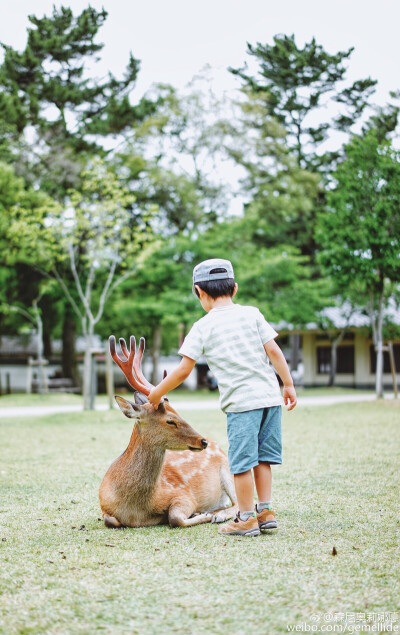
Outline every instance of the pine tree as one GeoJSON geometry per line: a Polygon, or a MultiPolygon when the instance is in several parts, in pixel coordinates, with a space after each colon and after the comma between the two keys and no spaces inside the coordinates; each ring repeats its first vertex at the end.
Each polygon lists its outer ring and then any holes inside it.
{"type": "Polygon", "coordinates": [[[248,44],[248,54],[256,60],[258,67],[256,76],[249,74],[247,64],[243,68],[229,70],[244,81],[244,85],[252,94],[259,95],[268,113],[287,129],[287,140],[301,167],[312,170],[325,168],[335,156],[317,152],[321,145],[327,139],[332,128],[347,132],[362,115],[375,89],[376,81],[369,78],[355,81],[351,86],[343,87],[341,83],[346,79],[346,62],[353,52],[353,48],[331,55],[313,39],[302,48],[296,44],[294,35],[275,35],[273,44],[248,44]],[[330,101],[342,105],[342,110],[332,118],[318,123],[313,115],[330,101]]]}
{"type": "Polygon", "coordinates": [[[89,154],[101,152],[104,137],[121,133],[154,112],[156,104],[143,98],[136,106],[131,104],[129,96],[134,87],[140,66],[139,61],[130,54],[124,77],[119,80],[110,73],[105,79],[89,76],[88,66],[96,62],[104,44],[96,42],[97,34],[107,18],[107,12],[89,7],[76,17],[70,8],[54,6],[52,15],[39,18],[31,14],[26,47],[21,53],[3,43],[4,59],[0,69],[0,121],[7,122],[8,131],[16,137],[24,131],[28,125],[34,127],[38,136],[38,149],[32,162],[37,180],[56,198],[63,198],[65,189],[76,184],[77,176],[82,168],[82,163],[76,168],[76,160],[89,154]]]}

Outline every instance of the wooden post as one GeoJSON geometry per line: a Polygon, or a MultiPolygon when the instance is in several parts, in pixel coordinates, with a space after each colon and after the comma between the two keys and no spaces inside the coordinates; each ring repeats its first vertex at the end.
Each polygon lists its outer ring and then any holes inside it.
{"type": "Polygon", "coordinates": [[[48,388],[47,375],[45,367],[48,363],[48,361],[42,358],[32,363],[38,366],[39,394],[48,394],[48,388]]]}
{"type": "Polygon", "coordinates": [[[6,392],[7,394],[11,394],[11,389],[10,374],[8,371],[6,374],[6,392]]]}
{"type": "Polygon", "coordinates": [[[394,394],[395,399],[399,398],[398,397],[398,391],[396,377],[396,369],[394,355],[393,346],[393,342],[389,340],[388,345],[388,349],[392,378],[394,394]]]}
{"type": "Polygon", "coordinates": [[[114,386],[113,365],[113,361],[109,349],[107,342],[105,345],[105,352],[106,374],[106,388],[108,396],[109,408],[112,409],[114,405],[114,386]]]}
{"type": "Polygon", "coordinates": [[[98,390],[97,379],[97,365],[95,355],[95,351],[91,351],[91,371],[90,388],[90,392],[89,409],[94,411],[95,398],[97,394],[98,390]]]}
{"type": "Polygon", "coordinates": [[[32,361],[33,361],[32,357],[28,357],[27,377],[26,392],[27,394],[31,394],[32,390],[32,361]]]}

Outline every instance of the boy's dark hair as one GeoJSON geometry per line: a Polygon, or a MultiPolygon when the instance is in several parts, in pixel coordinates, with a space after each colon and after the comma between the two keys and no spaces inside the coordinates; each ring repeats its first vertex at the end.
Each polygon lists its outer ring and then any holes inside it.
{"type": "MultiPolygon", "coordinates": [[[[223,279],[220,279],[205,281],[196,282],[196,286],[200,287],[207,294],[214,299],[223,296],[228,296],[232,297],[234,292],[235,282],[233,278],[227,278],[223,279]]],[[[217,273],[224,272],[224,269],[214,269],[209,273],[217,273]]],[[[199,293],[194,285],[194,291],[199,298],[199,293]]]]}

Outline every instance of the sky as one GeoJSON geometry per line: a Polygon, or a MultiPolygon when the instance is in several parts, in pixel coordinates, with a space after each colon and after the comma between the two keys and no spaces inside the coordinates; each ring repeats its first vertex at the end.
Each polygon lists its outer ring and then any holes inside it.
{"type": "MultiPolygon", "coordinates": [[[[383,105],[389,99],[389,91],[399,88],[400,37],[398,33],[400,21],[400,0],[203,0],[196,2],[189,0],[124,0],[92,0],[91,5],[98,9],[103,7],[110,13],[98,39],[104,42],[100,72],[110,70],[117,75],[121,75],[128,59],[129,51],[142,62],[135,95],[142,95],[153,83],[165,82],[181,88],[206,65],[212,66],[220,90],[235,90],[239,82],[225,70],[229,66],[240,67],[246,59],[246,42],[272,42],[273,35],[280,33],[295,34],[297,44],[302,45],[313,37],[331,54],[355,46],[349,65],[348,79],[353,80],[370,76],[380,81],[375,101],[383,105]]],[[[29,13],[39,16],[51,14],[53,4],[60,6],[59,2],[52,0],[16,0],[12,2],[0,0],[0,41],[19,49],[24,47],[29,13]]],[[[64,5],[72,8],[76,14],[89,4],[82,0],[65,0],[64,5]]]]}

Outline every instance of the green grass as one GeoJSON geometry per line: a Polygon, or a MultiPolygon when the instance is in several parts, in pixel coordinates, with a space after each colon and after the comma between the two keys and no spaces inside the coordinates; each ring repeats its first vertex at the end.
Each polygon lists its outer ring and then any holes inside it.
{"type": "Polygon", "coordinates": [[[67,393],[32,394],[18,393],[13,393],[11,394],[0,396],[0,408],[23,407],[51,406],[62,405],[81,405],[83,399],[82,395],[67,393]]]}
{"type": "MultiPolygon", "coordinates": [[[[398,507],[400,408],[395,401],[297,409],[284,415],[284,465],[274,469],[273,497],[280,529],[256,538],[220,537],[216,525],[202,525],[188,529],[155,528],[114,530],[106,529],[101,521],[97,495],[98,486],[109,464],[127,445],[131,430],[129,421],[119,412],[77,413],[21,420],[13,419],[0,421],[0,633],[55,633],[59,634],[92,633],[103,630],[115,633],[245,633],[259,634],[287,632],[287,626],[309,621],[312,613],[396,611],[400,594],[398,535],[399,530],[398,507]]],[[[187,414],[186,418],[202,433],[215,438],[226,450],[225,419],[221,413],[210,411],[187,414]]]]}
{"type": "MultiPolygon", "coordinates": [[[[19,407],[67,405],[78,405],[82,404],[82,396],[80,395],[65,393],[50,393],[45,395],[35,394],[28,395],[23,393],[0,396],[0,408],[19,407]]],[[[297,387],[298,396],[313,396],[359,394],[372,393],[372,390],[368,391],[357,389],[342,387],[325,387],[305,388],[297,387]]],[[[206,400],[214,400],[218,402],[218,392],[205,389],[192,391],[185,389],[176,389],[170,397],[173,402],[186,401],[203,399],[206,400]]],[[[96,398],[96,404],[107,403],[107,395],[98,395],[96,398]]],[[[129,395],[130,390],[128,389],[116,389],[116,393],[129,395]]]]}

